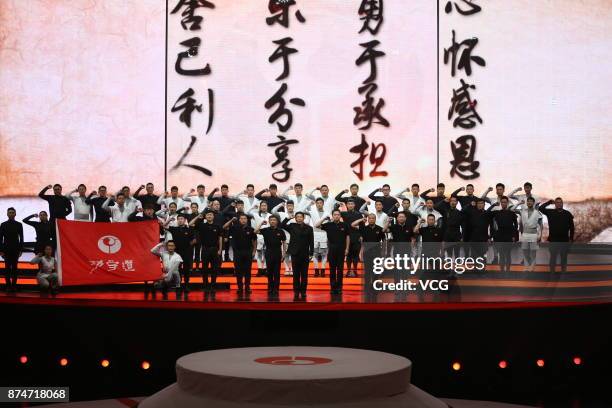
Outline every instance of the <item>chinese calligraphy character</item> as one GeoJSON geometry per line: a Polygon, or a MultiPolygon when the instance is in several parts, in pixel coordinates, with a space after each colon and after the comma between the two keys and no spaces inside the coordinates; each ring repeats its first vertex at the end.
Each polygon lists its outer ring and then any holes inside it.
{"type": "MultiPolygon", "coordinates": [[[[276,109],[268,119],[268,123],[272,124],[272,123],[276,122],[279,130],[284,133],[291,128],[293,117],[291,110],[287,109],[285,100],[283,96],[287,89],[287,84],[283,83],[279,89],[271,98],[266,101],[264,105],[266,109],[270,109],[273,105],[278,105],[276,109]],[[285,116],[286,120],[284,124],[280,122],[281,117],[285,116]]],[[[289,102],[298,106],[305,106],[304,100],[300,98],[291,98],[289,102]]]]}
{"type": "Polygon", "coordinates": [[[466,16],[475,14],[481,11],[481,7],[473,2],[476,0],[461,0],[463,4],[467,5],[466,9],[461,8],[457,3],[459,1],[447,1],[445,6],[445,10],[446,14],[452,13],[453,8],[453,4],[456,10],[462,15],[466,16]]]}
{"type": "MultiPolygon", "coordinates": [[[[266,18],[266,23],[271,26],[276,23],[280,23],[283,27],[288,28],[289,26],[289,8],[296,4],[295,0],[269,0],[268,10],[272,13],[277,13],[269,17],[266,18]]],[[[298,9],[295,14],[296,18],[300,23],[304,23],[306,20],[298,9]]]]}
{"type": "Polygon", "coordinates": [[[279,58],[283,58],[283,72],[275,79],[278,81],[283,79],[289,76],[289,71],[290,71],[288,58],[291,54],[299,52],[296,49],[288,47],[287,48],[287,44],[294,40],[289,37],[285,37],[285,38],[278,40],[272,42],[278,45],[278,46],[268,60],[271,64],[279,58]]]}
{"type": "Polygon", "coordinates": [[[371,147],[366,140],[365,134],[361,133],[361,141],[358,145],[354,146],[349,151],[360,156],[350,165],[353,168],[357,167],[357,170],[353,170],[353,173],[361,180],[363,180],[364,172],[364,163],[366,158],[368,158],[368,148],[370,148],[369,156],[369,160],[373,167],[369,174],[370,177],[388,176],[388,172],[383,170],[378,170],[384,161],[386,154],[386,145],[382,143],[376,144],[372,142],[371,147]]]}
{"type": "Polygon", "coordinates": [[[170,14],[175,14],[183,8],[185,8],[181,14],[182,18],[181,23],[183,29],[193,31],[200,30],[203,17],[195,14],[198,8],[204,7],[213,9],[215,6],[212,2],[205,0],[179,0],[170,14]]]}
{"type": "Polygon", "coordinates": [[[359,19],[363,21],[363,25],[359,32],[360,33],[366,30],[373,35],[377,34],[383,22],[383,0],[362,0],[359,9],[358,14],[363,17],[359,19]]]}
{"type": "Polygon", "coordinates": [[[465,135],[458,138],[455,142],[451,141],[451,148],[453,159],[450,163],[452,167],[450,171],[451,178],[456,175],[465,180],[469,180],[477,178],[480,174],[477,170],[480,163],[474,160],[476,148],[476,138],[472,135],[465,135]]]}
{"type": "Polygon", "coordinates": [[[482,120],[475,108],[476,108],[477,101],[471,99],[469,89],[475,89],[477,86],[468,84],[461,78],[461,87],[453,91],[453,96],[451,99],[451,106],[448,113],[448,120],[451,120],[454,114],[458,114],[457,115],[453,122],[453,128],[458,126],[465,129],[470,129],[476,126],[476,121],[482,124],[482,120]]]}
{"type": "Polygon", "coordinates": [[[472,56],[472,52],[478,43],[478,38],[467,39],[459,43],[456,42],[455,37],[455,30],[452,30],[452,46],[444,50],[444,64],[448,63],[450,56],[451,62],[451,74],[454,78],[457,69],[460,70],[464,69],[466,74],[470,76],[472,72],[471,61],[481,66],[486,66],[486,62],[482,57],[476,56],[472,56]],[[465,47],[462,51],[457,64],[457,55],[464,45],[465,47]]]}
{"type": "Polygon", "coordinates": [[[189,49],[177,54],[177,59],[175,64],[175,68],[176,72],[182,75],[191,76],[195,76],[206,75],[210,74],[211,70],[208,63],[204,68],[198,69],[184,69],[182,66],[183,59],[190,58],[194,57],[198,55],[198,50],[202,40],[198,37],[194,37],[179,43],[189,49]]]}

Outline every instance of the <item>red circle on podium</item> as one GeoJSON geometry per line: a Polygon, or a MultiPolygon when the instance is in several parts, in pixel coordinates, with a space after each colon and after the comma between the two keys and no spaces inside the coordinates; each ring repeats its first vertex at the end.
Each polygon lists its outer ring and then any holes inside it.
{"type": "Polygon", "coordinates": [[[326,364],[332,362],[333,360],[328,358],[318,357],[296,356],[274,356],[270,357],[264,357],[258,358],[253,361],[263,364],[280,365],[309,365],[326,364]]]}

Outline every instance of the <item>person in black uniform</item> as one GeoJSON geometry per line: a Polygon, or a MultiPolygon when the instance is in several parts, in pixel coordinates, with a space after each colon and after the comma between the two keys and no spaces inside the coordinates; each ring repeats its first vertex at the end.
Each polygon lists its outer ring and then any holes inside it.
{"type": "Polygon", "coordinates": [[[34,228],[36,232],[36,241],[34,247],[34,254],[43,253],[46,245],[50,245],[55,250],[54,230],[53,232],[54,225],[48,220],[48,215],[46,211],[40,211],[40,214],[33,214],[23,219],[23,223],[24,223],[34,228]],[[39,218],[39,221],[30,221],[34,218],[39,218]]]}
{"type": "Polygon", "coordinates": [[[383,207],[381,210],[388,214],[392,210],[396,207],[397,202],[397,198],[390,195],[391,188],[389,184],[384,184],[382,187],[375,190],[368,195],[368,199],[369,197],[373,202],[380,201],[383,207]],[[381,192],[382,196],[376,194],[381,192]]]}
{"type": "Polygon", "coordinates": [[[278,188],[276,184],[270,184],[268,188],[260,191],[255,196],[258,200],[267,202],[270,209],[274,208],[280,204],[285,202],[285,200],[278,196],[278,188]]]}
{"type": "MultiPolygon", "coordinates": [[[[350,243],[346,258],[347,272],[346,277],[356,277],[359,261],[361,245],[359,230],[350,227],[349,234],[350,243]]],[[[356,202],[350,198],[345,202],[347,210],[342,212],[341,213],[342,220],[350,226],[354,221],[363,219],[363,214],[362,214],[356,210],[356,202]]],[[[362,203],[366,203],[364,199],[362,203]]]]}
{"type": "MultiPolygon", "coordinates": [[[[484,258],[488,248],[488,244],[490,236],[489,232],[492,219],[494,214],[490,211],[492,207],[491,207],[486,211],[484,210],[485,200],[479,197],[475,202],[475,206],[471,205],[465,208],[463,211],[466,215],[466,222],[470,231],[470,240],[471,256],[474,258],[484,258]]],[[[484,272],[484,270],[480,270],[480,272],[484,272]]]]}
{"type": "Polygon", "coordinates": [[[445,192],[445,187],[444,183],[439,183],[436,188],[435,190],[432,188],[426,191],[421,194],[421,198],[426,201],[426,200],[430,199],[433,201],[434,205],[437,204],[442,201],[446,199],[445,192]],[[436,195],[432,197],[428,195],[436,190],[436,195]]]}
{"type": "Polygon", "coordinates": [[[176,248],[175,251],[180,255],[183,260],[179,271],[183,281],[183,289],[185,293],[189,293],[189,284],[192,266],[193,266],[193,247],[196,243],[195,231],[188,225],[184,214],[179,214],[177,217],[177,226],[173,227],[173,226],[164,225],[164,229],[170,232],[176,248]]]}
{"type": "Polygon", "coordinates": [[[222,250],[223,234],[223,228],[213,223],[214,219],[214,213],[210,210],[205,210],[205,222],[200,223],[198,226],[199,240],[202,247],[201,257],[202,265],[202,274],[204,290],[208,290],[214,293],[218,271],[220,267],[220,258],[222,250]],[[209,286],[208,277],[210,274],[210,284],[209,286]]]}
{"type": "MultiPolygon", "coordinates": [[[[388,224],[384,231],[391,234],[391,241],[393,244],[393,255],[411,255],[413,251],[413,247],[416,240],[414,232],[414,228],[419,219],[415,216],[407,210],[407,211],[396,212],[394,221],[392,224],[388,224]]],[[[396,283],[408,277],[403,270],[398,270],[394,276],[396,283]]],[[[404,200],[409,203],[409,200],[405,199],[404,200]]]]}
{"type": "Polygon", "coordinates": [[[376,224],[376,214],[370,212],[367,217],[356,220],[351,223],[351,227],[358,230],[360,235],[360,239],[363,245],[361,249],[361,258],[364,265],[364,281],[366,298],[370,298],[375,292],[372,287],[373,277],[373,259],[382,254],[382,250],[385,239],[385,234],[382,227],[376,224]]]}
{"type": "Polygon", "coordinates": [[[500,272],[505,273],[510,273],[511,260],[512,242],[515,242],[518,228],[517,214],[513,211],[508,209],[509,201],[508,197],[503,196],[500,203],[493,203],[490,208],[500,205],[502,209],[492,212],[497,228],[493,233],[493,237],[495,245],[499,254],[499,258],[500,272]]]}
{"type": "Polygon", "coordinates": [[[238,288],[237,293],[241,297],[245,288],[247,293],[251,293],[250,285],[252,261],[255,254],[257,244],[256,242],[257,238],[254,230],[250,225],[248,216],[243,213],[237,218],[232,218],[223,225],[223,229],[229,232],[230,242],[233,252],[234,269],[238,288]]]}
{"type": "Polygon", "coordinates": [[[155,214],[154,205],[148,204],[143,206],[143,208],[136,208],[128,217],[128,222],[136,222],[154,220],[160,221],[155,214]],[[139,214],[143,214],[140,217],[139,214]]]}
{"type": "Polygon", "coordinates": [[[563,202],[562,198],[558,197],[554,200],[555,209],[547,209],[546,207],[553,203],[553,199],[539,205],[539,211],[543,214],[547,216],[549,229],[548,241],[550,242],[550,255],[549,266],[552,273],[556,272],[557,259],[560,259],[561,272],[567,272],[567,259],[570,243],[574,241],[575,228],[572,214],[563,208],[563,202]]]}
{"type": "Polygon", "coordinates": [[[280,284],[280,267],[285,255],[286,237],[284,230],[279,227],[280,219],[277,215],[271,215],[269,219],[269,228],[260,229],[261,226],[267,224],[268,221],[263,220],[254,232],[262,235],[264,239],[265,249],[265,257],[267,269],[268,283],[268,293],[271,295],[278,295],[280,284]]]}
{"type": "Polygon", "coordinates": [[[11,206],[7,211],[8,220],[0,224],[0,254],[3,258],[5,263],[6,292],[13,292],[17,290],[18,266],[18,261],[23,249],[23,227],[21,223],[15,220],[16,214],[16,210],[11,206]]]}
{"type": "Polygon", "coordinates": [[[71,201],[66,196],[62,195],[62,187],[59,183],[54,185],[48,185],[39,192],[39,197],[48,202],[49,208],[50,222],[54,224],[55,219],[65,219],[72,211],[71,201]],[[46,192],[53,187],[53,195],[46,195],[46,192]]]}
{"type": "Polygon", "coordinates": [[[315,227],[320,228],[326,232],[328,240],[328,260],[330,268],[330,290],[332,294],[337,295],[342,294],[343,282],[343,271],[344,259],[348,256],[350,244],[350,233],[352,229],[347,223],[342,220],[341,210],[335,209],[332,212],[331,222],[329,216],[318,221],[315,227]]]}
{"type": "MultiPolygon", "coordinates": [[[[434,214],[428,214],[425,226],[419,222],[414,229],[415,234],[420,234],[422,241],[422,261],[419,279],[426,278],[440,278],[445,277],[446,273],[442,269],[442,254],[443,230],[437,226],[436,220],[434,214]],[[429,276],[424,276],[426,274],[429,276]]],[[[439,300],[439,291],[434,291],[433,294],[434,301],[439,300]]],[[[422,301],[424,297],[423,292],[419,292],[419,297],[422,301]]]]}
{"type": "Polygon", "coordinates": [[[465,214],[458,209],[457,208],[458,199],[456,196],[452,196],[437,203],[434,207],[442,216],[442,225],[444,248],[447,256],[454,259],[460,257],[460,252],[462,237],[462,233],[461,228],[464,223],[465,214]]]}
{"type": "Polygon", "coordinates": [[[305,300],[306,296],[308,281],[308,273],[309,261],[314,252],[314,235],[312,227],[304,223],[304,213],[300,212],[296,212],[294,217],[288,217],[283,220],[281,227],[290,233],[290,241],[287,252],[291,257],[293,273],[293,278],[294,300],[300,299],[305,300]],[[289,223],[292,218],[296,219],[294,223],[289,223]]]}
{"type": "Polygon", "coordinates": [[[335,198],[336,201],[341,202],[347,205],[347,211],[348,209],[348,202],[353,201],[355,209],[360,209],[366,201],[363,197],[358,196],[359,188],[358,184],[351,184],[350,189],[351,190],[346,189],[337,194],[335,198]],[[350,191],[350,195],[347,197],[343,197],[343,195],[349,192],[350,191]]]}
{"type": "Polygon", "coordinates": [[[154,193],[154,184],[150,182],[145,185],[140,185],[138,189],[135,192],[133,196],[136,200],[140,201],[143,207],[147,205],[151,205],[155,212],[161,210],[161,206],[162,205],[158,204],[159,196],[154,193]],[[145,188],[146,193],[141,195],[140,192],[145,188]]]}
{"type": "MultiPolygon", "coordinates": [[[[111,222],[111,216],[110,212],[102,208],[102,206],[108,197],[107,196],[107,190],[106,186],[102,185],[98,189],[97,194],[94,190],[85,200],[86,204],[93,206],[95,213],[95,222],[111,222]]],[[[112,201],[108,204],[114,204],[112,201]]]]}
{"type": "Polygon", "coordinates": [[[215,187],[208,196],[208,202],[211,202],[216,199],[220,202],[221,209],[225,209],[229,205],[235,200],[235,197],[229,195],[229,190],[228,185],[224,184],[219,188],[215,187]],[[215,194],[220,190],[220,196],[215,194]]]}

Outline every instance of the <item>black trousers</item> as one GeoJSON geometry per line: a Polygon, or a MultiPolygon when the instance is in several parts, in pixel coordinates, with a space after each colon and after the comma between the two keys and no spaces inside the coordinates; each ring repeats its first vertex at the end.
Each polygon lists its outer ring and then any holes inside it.
{"type": "Polygon", "coordinates": [[[359,262],[359,255],[361,247],[361,244],[358,237],[351,237],[350,239],[348,255],[346,256],[347,268],[349,270],[356,270],[358,266],[359,262]]]}
{"type": "Polygon", "coordinates": [[[268,290],[278,291],[280,286],[280,277],[281,257],[282,259],[281,253],[267,252],[265,252],[265,257],[267,269],[268,286],[268,290]]]}
{"type": "Polygon", "coordinates": [[[238,289],[242,290],[245,284],[248,289],[250,286],[251,277],[252,257],[252,250],[241,250],[233,249],[234,263],[234,269],[236,276],[238,289]]]}
{"type": "Polygon", "coordinates": [[[198,243],[192,247],[193,259],[197,268],[201,267],[200,266],[201,256],[201,243],[198,243]]]}
{"type": "Polygon", "coordinates": [[[298,292],[305,293],[307,290],[308,281],[308,277],[309,257],[302,255],[291,255],[291,259],[293,272],[293,286],[294,292],[298,292]]]}
{"type": "Polygon", "coordinates": [[[210,274],[210,284],[214,285],[216,282],[218,272],[220,265],[220,259],[218,253],[218,249],[215,247],[208,248],[202,247],[201,255],[202,267],[202,276],[204,285],[208,285],[208,277],[210,274]]]}
{"type": "Polygon", "coordinates": [[[557,264],[557,259],[559,258],[562,272],[566,272],[567,268],[567,261],[569,250],[569,243],[565,242],[550,242],[549,246],[550,256],[549,265],[551,273],[555,271],[557,264]]]}
{"type": "MultiPolygon", "coordinates": [[[[475,241],[470,243],[471,251],[471,257],[476,258],[478,258],[485,257],[488,247],[488,243],[486,242],[479,242],[475,241]]],[[[480,268],[482,269],[474,269],[481,272],[485,272],[485,268],[480,268]]]]}
{"type": "Polygon", "coordinates": [[[450,257],[454,259],[460,257],[461,242],[455,241],[445,241],[444,244],[444,250],[447,257],[450,257]]]}
{"type": "Polygon", "coordinates": [[[331,290],[342,290],[343,282],[344,249],[343,247],[338,247],[338,248],[330,246],[328,252],[328,258],[330,273],[329,277],[330,281],[330,286],[331,290]]]}
{"type": "Polygon", "coordinates": [[[183,249],[177,252],[183,260],[183,262],[179,271],[182,278],[186,287],[189,283],[193,262],[193,248],[188,249],[183,249]]]}
{"type": "Polygon", "coordinates": [[[11,252],[5,252],[4,258],[5,266],[5,279],[7,288],[12,287],[16,287],[17,283],[18,273],[18,264],[19,254],[11,252]]]}

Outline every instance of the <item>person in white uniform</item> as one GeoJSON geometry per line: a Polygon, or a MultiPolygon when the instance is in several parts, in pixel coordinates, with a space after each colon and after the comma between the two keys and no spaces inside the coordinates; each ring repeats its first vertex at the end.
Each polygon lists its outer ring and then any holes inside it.
{"type": "MultiPolygon", "coordinates": [[[[281,219],[281,223],[287,218],[289,218],[288,224],[294,223],[295,214],[293,201],[289,200],[279,204],[272,209],[271,214],[276,215],[281,219]],[[279,211],[282,207],[286,211],[279,211]]],[[[285,252],[284,264],[285,270],[284,276],[292,276],[293,274],[291,260],[291,256],[285,252]]],[[[290,232],[284,229],[286,236],[286,244],[288,245],[290,241],[290,232]]]]}
{"type": "Polygon", "coordinates": [[[328,214],[332,214],[332,213],[335,208],[337,202],[334,196],[330,196],[329,187],[324,184],[314,189],[309,193],[305,196],[312,201],[316,201],[317,197],[314,193],[318,191],[320,193],[319,196],[323,201],[323,208],[328,214]]]}
{"type": "Polygon", "coordinates": [[[184,202],[197,203],[200,210],[203,211],[208,207],[208,198],[205,194],[205,186],[201,184],[194,189],[191,189],[189,193],[184,194],[182,198],[184,202]],[[196,193],[195,195],[192,193],[196,193]]]}
{"type": "Polygon", "coordinates": [[[53,255],[53,247],[50,245],[45,245],[42,253],[39,253],[30,260],[30,263],[38,265],[39,270],[36,276],[41,291],[48,291],[53,294],[58,289],[58,275],[56,269],[56,260],[53,255]]]}
{"type": "Polygon", "coordinates": [[[281,194],[281,198],[293,201],[294,207],[295,212],[304,212],[312,202],[307,196],[303,194],[303,185],[300,183],[295,183],[294,186],[291,186],[281,194]],[[293,190],[293,194],[288,193],[293,190]]]}
{"type": "Polygon", "coordinates": [[[128,217],[141,206],[133,209],[129,207],[126,203],[126,198],[124,193],[119,193],[115,196],[109,196],[103,203],[101,208],[106,211],[110,212],[112,222],[128,222],[128,217]],[[111,200],[115,203],[111,206],[111,200]]]}
{"type": "Polygon", "coordinates": [[[244,213],[249,214],[253,208],[257,208],[259,204],[260,200],[255,197],[255,189],[253,184],[247,184],[246,189],[242,193],[238,195],[237,199],[241,200],[245,204],[243,209],[244,213]]]}
{"type": "Polygon", "coordinates": [[[179,254],[175,252],[176,248],[174,241],[170,240],[165,243],[160,243],[151,249],[151,252],[155,255],[161,258],[163,272],[161,278],[154,283],[154,288],[161,289],[165,294],[169,288],[173,288],[177,289],[180,288],[181,279],[180,274],[180,267],[183,261],[183,260],[179,254]]]}
{"type": "Polygon", "coordinates": [[[405,190],[397,194],[395,197],[399,199],[407,198],[410,202],[409,211],[413,213],[421,207],[421,203],[425,204],[425,200],[420,196],[420,188],[419,184],[414,183],[409,189],[408,186],[405,190]],[[411,194],[405,195],[403,193],[410,191],[411,194]]]}
{"type": "Polygon", "coordinates": [[[67,198],[72,201],[74,209],[73,213],[74,215],[74,220],[79,221],[91,221],[92,217],[92,209],[91,205],[87,203],[86,188],[85,184],[80,184],[77,188],[66,194],[67,198]],[[74,193],[79,193],[75,197],[74,193]]]}
{"type": "MultiPolygon", "coordinates": [[[[264,229],[269,227],[268,221],[271,214],[268,211],[268,205],[266,201],[260,201],[258,205],[256,205],[247,213],[251,218],[251,225],[254,230],[259,228],[264,229]],[[262,222],[266,220],[266,224],[262,222]]],[[[256,254],[255,256],[258,268],[257,276],[266,276],[267,270],[265,255],[265,245],[263,235],[257,233],[257,241],[256,254]]]]}
{"type": "Polygon", "coordinates": [[[315,208],[309,206],[305,213],[309,215],[310,221],[310,225],[313,227],[314,243],[313,262],[315,270],[315,277],[324,277],[326,271],[328,251],[328,242],[327,233],[320,227],[321,221],[329,217],[330,219],[332,214],[325,209],[325,203],[324,198],[320,197],[315,199],[315,208]]]}
{"type": "Polygon", "coordinates": [[[543,227],[542,215],[535,207],[535,200],[530,196],[525,203],[521,202],[513,209],[519,213],[519,229],[521,233],[520,241],[523,252],[526,272],[533,271],[536,264],[536,258],[537,252],[541,239],[543,227]],[[520,208],[526,203],[526,208],[520,208]]]}
{"type": "Polygon", "coordinates": [[[166,191],[162,196],[161,194],[156,204],[163,206],[161,207],[168,209],[171,202],[172,203],[176,204],[177,208],[182,208],[186,207],[185,201],[180,197],[179,198],[178,187],[176,186],[172,186],[169,195],[166,191]]]}

